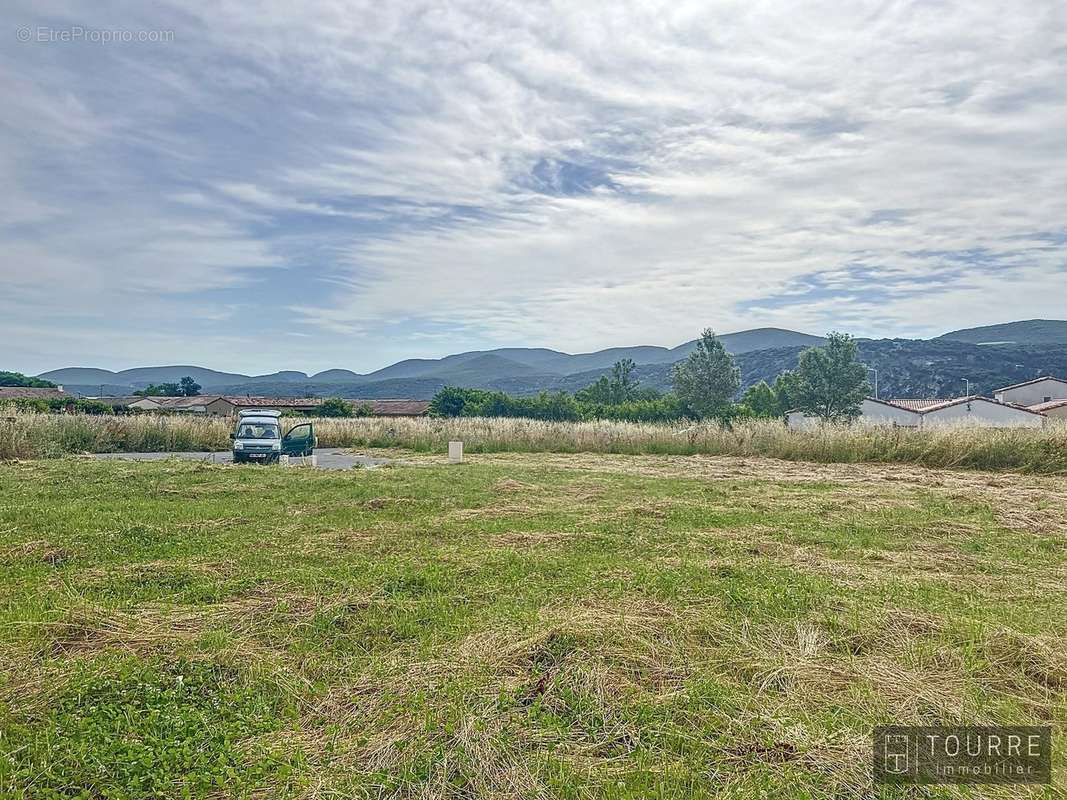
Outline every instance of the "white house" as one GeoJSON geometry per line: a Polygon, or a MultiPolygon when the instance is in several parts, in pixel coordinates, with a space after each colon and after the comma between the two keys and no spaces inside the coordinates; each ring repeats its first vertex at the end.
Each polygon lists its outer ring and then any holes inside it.
{"type": "Polygon", "coordinates": [[[1067,398],[1067,381],[1053,376],[1046,376],[999,389],[994,392],[994,398],[998,401],[1004,403],[1011,403],[1028,407],[1053,401],[1067,398]]]}
{"type": "Polygon", "coordinates": [[[217,399],[217,396],[170,397],[158,396],[150,396],[140,398],[128,404],[128,408],[146,411],[165,411],[189,413],[204,414],[208,404],[217,399]]]}
{"type": "MultiPolygon", "coordinates": [[[[978,396],[972,396],[948,400],[924,399],[877,400],[873,398],[866,398],[861,405],[861,414],[856,424],[920,428],[928,428],[955,425],[966,425],[982,427],[1041,427],[1045,421],[1045,416],[1035,410],[978,396]]],[[[805,429],[818,425],[818,420],[799,411],[790,411],[787,415],[787,426],[794,429],[805,429]]]]}
{"type": "MultiPolygon", "coordinates": [[[[893,402],[867,397],[861,404],[861,414],[857,420],[859,424],[892,426],[897,427],[919,427],[921,423],[921,414],[916,411],[897,405],[893,402]]],[[[819,419],[811,417],[796,409],[787,413],[787,426],[792,429],[804,429],[819,425],[819,419]]]]}
{"type": "Polygon", "coordinates": [[[1025,407],[978,396],[970,396],[946,401],[939,404],[928,406],[921,411],[922,423],[923,428],[958,425],[985,427],[1042,427],[1045,421],[1044,415],[1025,407]]]}
{"type": "Polygon", "coordinates": [[[1029,407],[1030,410],[1044,415],[1049,419],[1067,421],[1067,399],[1059,399],[1029,407]]]}
{"type": "Polygon", "coordinates": [[[160,398],[150,397],[142,397],[135,401],[128,403],[127,407],[133,409],[145,411],[159,411],[162,407],[161,403],[156,401],[160,398]]]}

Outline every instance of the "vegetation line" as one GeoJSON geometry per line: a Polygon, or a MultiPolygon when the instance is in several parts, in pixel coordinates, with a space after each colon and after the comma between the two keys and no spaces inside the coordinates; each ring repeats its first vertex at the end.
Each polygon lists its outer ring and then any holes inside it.
{"type": "MultiPolygon", "coordinates": [[[[462,439],[468,452],[529,452],[759,456],[795,461],[859,463],[864,462],[903,463],[923,466],[1011,471],[1038,474],[1067,474],[1067,425],[1051,424],[1041,429],[992,429],[960,427],[929,430],[867,426],[826,425],[810,431],[787,430],[780,421],[744,420],[725,428],[714,422],[658,424],[610,421],[558,422],[511,418],[368,418],[317,418],[314,423],[321,447],[400,448],[421,452],[446,452],[448,440],[462,439]]],[[[228,449],[231,420],[220,418],[136,415],[130,416],[57,415],[17,412],[0,420],[0,458],[35,458],[99,452],[171,452],[228,449]]]]}

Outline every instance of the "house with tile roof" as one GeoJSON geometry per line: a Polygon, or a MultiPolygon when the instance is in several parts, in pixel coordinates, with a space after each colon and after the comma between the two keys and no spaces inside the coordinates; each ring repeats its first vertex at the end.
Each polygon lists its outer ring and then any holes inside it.
{"type": "MultiPolygon", "coordinates": [[[[881,400],[867,397],[861,405],[861,413],[856,424],[900,427],[925,428],[966,425],[974,427],[1042,427],[1046,418],[1043,413],[1016,404],[999,402],[989,398],[974,395],[951,399],[903,399],[881,400]]],[[[792,428],[801,429],[816,426],[819,421],[798,411],[791,411],[787,416],[787,425],[792,428]]]]}
{"type": "Polygon", "coordinates": [[[1067,399],[1067,380],[1052,376],[1045,376],[998,389],[994,393],[994,397],[998,402],[1011,403],[1028,407],[1063,399],[1067,399]]]}

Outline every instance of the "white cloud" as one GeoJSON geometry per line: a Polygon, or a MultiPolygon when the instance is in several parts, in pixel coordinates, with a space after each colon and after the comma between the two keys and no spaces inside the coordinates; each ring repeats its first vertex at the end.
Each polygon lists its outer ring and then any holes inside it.
{"type": "MultiPolygon", "coordinates": [[[[278,3],[100,8],[100,26],[174,28],[175,42],[150,49],[117,45],[80,53],[54,45],[9,46],[0,63],[20,112],[0,127],[0,169],[13,187],[2,207],[24,225],[0,228],[5,275],[20,290],[26,315],[56,308],[45,287],[67,275],[89,289],[80,300],[97,315],[80,329],[87,336],[109,326],[106,310],[115,295],[155,292],[177,320],[205,301],[181,298],[191,287],[220,291],[250,281],[287,281],[310,289],[283,298],[303,336],[289,337],[260,368],[335,366],[374,368],[407,346],[409,355],[442,355],[461,343],[542,345],[575,350],[634,343],[677,344],[708,324],[722,331],[769,324],[880,335],[931,334],[962,325],[1062,314],[1066,294],[1067,144],[1067,13],[1062,3],[1029,3],[665,3],[278,3]],[[373,332],[395,325],[389,345],[375,345],[373,332]],[[337,333],[363,335],[357,354],[337,333]],[[970,267],[952,254],[974,253],[970,267]],[[69,186],[43,185],[60,174],[69,186]]],[[[48,20],[86,23],[75,5],[50,3],[48,20]]],[[[211,360],[214,354],[176,329],[186,360],[211,360]]],[[[147,346],[133,358],[159,361],[147,346]]]]}

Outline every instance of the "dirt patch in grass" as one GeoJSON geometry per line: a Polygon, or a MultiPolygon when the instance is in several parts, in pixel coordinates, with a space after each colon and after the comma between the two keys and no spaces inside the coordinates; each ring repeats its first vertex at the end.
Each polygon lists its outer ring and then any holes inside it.
{"type": "Polygon", "coordinates": [[[1023,678],[1041,693],[1060,692],[1067,688],[1067,639],[1044,635],[1030,635],[1003,628],[990,634],[981,645],[980,651],[987,661],[982,676],[988,685],[999,685],[1009,687],[1020,687],[1019,679],[1023,678]]]}
{"type": "Polygon", "coordinates": [[[55,546],[45,540],[35,540],[22,543],[9,548],[0,553],[0,563],[9,564],[17,562],[43,563],[51,567],[60,567],[71,561],[74,554],[65,548],[55,546]]]}
{"type": "Polygon", "coordinates": [[[510,493],[534,491],[541,488],[535,485],[510,478],[502,478],[493,485],[493,490],[497,493],[510,493]]]}
{"type": "Polygon", "coordinates": [[[522,549],[559,548],[588,537],[580,533],[573,531],[529,530],[513,530],[490,536],[488,540],[491,546],[506,549],[522,549]]]}

